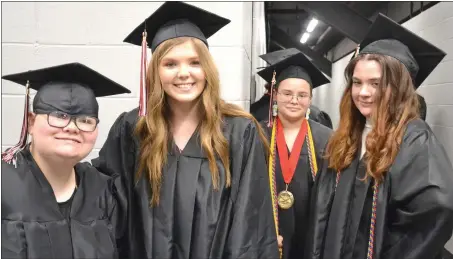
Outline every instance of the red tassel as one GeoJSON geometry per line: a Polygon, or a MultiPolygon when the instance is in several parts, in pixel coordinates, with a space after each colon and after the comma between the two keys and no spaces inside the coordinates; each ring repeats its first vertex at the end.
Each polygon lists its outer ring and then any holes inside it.
{"type": "Polygon", "coordinates": [[[140,87],[139,108],[139,116],[144,117],[142,116],[146,116],[147,112],[147,107],[148,91],[146,85],[147,62],[147,56],[146,58],[147,50],[147,40],[146,42],[147,35],[146,31],[141,35],[143,35],[142,46],[141,60],[140,81],[140,87]]]}
{"type": "Polygon", "coordinates": [[[2,160],[6,162],[7,163],[11,163],[11,162],[15,163],[15,155],[23,149],[27,143],[28,135],[28,125],[29,103],[29,82],[27,81],[26,87],[26,91],[24,108],[24,112],[22,128],[19,142],[14,146],[8,149],[4,152],[2,152],[1,157],[2,155],[2,160]]]}
{"type": "Polygon", "coordinates": [[[276,78],[275,80],[276,74],[275,70],[274,69],[273,76],[271,81],[270,94],[269,112],[268,124],[267,125],[269,128],[272,127],[273,123],[273,109],[274,89],[276,82],[276,78]]]}

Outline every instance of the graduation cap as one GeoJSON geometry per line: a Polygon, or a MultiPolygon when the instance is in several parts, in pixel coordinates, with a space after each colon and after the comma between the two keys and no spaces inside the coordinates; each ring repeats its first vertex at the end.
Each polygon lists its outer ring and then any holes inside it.
{"type": "MultiPolygon", "coordinates": [[[[330,82],[331,81],[300,51],[294,48],[290,48],[269,53],[259,56],[271,65],[258,72],[258,73],[266,82],[271,83],[271,95],[269,108],[275,109],[272,106],[273,98],[273,91],[274,87],[278,87],[278,84],[284,80],[290,78],[299,78],[307,81],[313,89],[319,86],[330,82]]],[[[276,117],[276,112],[269,111],[269,127],[272,123],[272,117],[276,117]]]]}
{"type": "Polygon", "coordinates": [[[143,117],[146,113],[147,100],[148,94],[146,87],[146,60],[147,62],[146,54],[147,44],[151,43],[151,49],[153,53],[161,43],[167,40],[180,37],[191,37],[199,39],[208,46],[207,39],[230,22],[230,20],[199,8],[182,2],[173,1],[166,2],[162,5],[150,16],[130,33],[124,40],[125,42],[140,46],[142,47],[142,51],[140,81],[139,115],[143,117]]]}
{"type": "Polygon", "coordinates": [[[30,88],[37,91],[33,103],[33,112],[40,114],[47,114],[51,112],[58,111],[73,115],[83,115],[92,116],[97,118],[99,109],[96,97],[106,96],[125,93],[131,93],[128,89],[84,65],[79,63],[71,63],[51,67],[3,76],[2,79],[8,80],[26,86],[26,95],[22,131],[19,143],[1,154],[4,161],[10,162],[14,155],[24,147],[27,141],[28,131],[29,93],[30,88]]]}
{"type": "Polygon", "coordinates": [[[276,86],[282,81],[289,78],[298,78],[306,80],[310,84],[313,89],[319,86],[330,82],[331,81],[300,51],[294,48],[281,50],[259,56],[271,65],[257,73],[268,83],[272,83],[274,76],[274,71],[276,76],[276,86]]]}
{"type": "Polygon", "coordinates": [[[285,49],[272,52],[261,55],[259,57],[262,59],[269,65],[275,64],[291,56],[296,54],[301,53],[298,49],[294,48],[288,48],[290,49],[285,49]]]}
{"type": "Polygon", "coordinates": [[[151,50],[154,51],[159,44],[169,39],[181,37],[193,37],[199,39],[208,45],[207,39],[230,22],[230,20],[199,8],[182,2],[166,2],[162,5],[150,16],[130,33],[123,41],[129,43],[136,45],[142,45],[143,32],[146,32],[147,43],[151,43],[151,50]]]}
{"type": "Polygon", "coordinates": [[[378,54],[392,57],[400,61],[408,70],[413,80],[414,86],[417,89],[447,54],[440,49],[399,24],[388,17],[380,13],[370,28],[364,39],[359,45],[354,56],[355,57],[359,54],[378,54]]]}

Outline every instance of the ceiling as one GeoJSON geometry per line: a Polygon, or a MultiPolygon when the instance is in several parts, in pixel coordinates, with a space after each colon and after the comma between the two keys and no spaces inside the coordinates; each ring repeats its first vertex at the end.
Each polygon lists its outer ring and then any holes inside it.
{"type": "Polygon", "coordinates": [[[378,12],[382,12],[391,18],[400,23],[404,22],[409,19],[438,2],[399,2],[377,1],[359,1],[313,2],[310,1],[306,2],[265,2],[266,28],[268,52],[270,52],[284,48],[297,47],[308,56],[312,59],[317,59],[320,63],[324,62],[325,69],[328,70],[327,63],[335,62],[337,60],[329,60],[325,59],[327,53],[341,41],[346,37],[357,43],[358,43],[378,12]],[[308,25],[312,18],[316,18],[319,22],[304,45],[300,43],[301,36],[305,32],[308,25]],[[331,17],[336,15],[336,19],[331,17]]]}
{"type": "Polygon", "coordinates": [[[391,1],[347,1],[325,2],[305,1],[303,2],[265,2],[266,36],[267,52],[288,48],[296,48],[303,52],[317,67],[327,75],[331,77],[332,63],[351,53],[365,36],[371,24],[377,16],[378,13],[382,13],[401,24],[433,6],[439,2],[391,1]],[[301,38],[310,22],[315,17],[319,22],[305,43],[300,42],[301,38]],[[350,41],[340,49],[336,48],[335,55],[326,54],[346,38],[350,41]]]}
{"type": "MultiPolygon", "coordinates": [[[[313,15],[308,11],[304,9],[304,4],[301,2],[265,2],[265,9],[267,20],[270,25],[276,25],[296,40],[299,41],[306,28],[313,17],[318,19],[318,23],[314,30],[305,44],[317,52],[322,55],[326,54],[329,50],[339,43],[345,36],[334,27],[327,24],[313,15]]],[[[342,3],[359,15],[365,17],[369,17],[382,6],[387,4],[389,2],[377,2],[341,1],[335,3],[342,3]]],[[[269,46],[269,51],[282,49],[271,40],[269,46]]]]}

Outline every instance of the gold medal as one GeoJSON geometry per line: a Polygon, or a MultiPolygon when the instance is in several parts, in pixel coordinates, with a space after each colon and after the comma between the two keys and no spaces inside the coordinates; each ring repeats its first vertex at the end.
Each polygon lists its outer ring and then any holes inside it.
{"type": "Polygon", "coordinates": [[[292,193],[288,191],[288,184],[286,187],[286,190],[282,191],[279,193],[277,198],[279,207],[282,209],[288,209],[292,207],[294,203],[294,197],[292,193]]]}

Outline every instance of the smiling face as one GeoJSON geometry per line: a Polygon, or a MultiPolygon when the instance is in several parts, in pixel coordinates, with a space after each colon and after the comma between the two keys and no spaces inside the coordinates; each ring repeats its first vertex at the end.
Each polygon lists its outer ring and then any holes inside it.
{"type": "Polygon", "coordinates": [[[98,135],[98,127],[92,132],[88,132],[80,131],[72,120],[65,128],[59,128],[53,127],[48,124],[47,114],[35,114],[31,113],[29,116],[29,134],[33,137],[32,144],[32,149],[36,152],[44,156],[55,156],[64,159],[69,159],[78,162],[87,156],[92,150],[98,135]]]}
{"type": "Polygon", "coordinates": [[[191,40],[184,41],[184,43],[177,45],[170,49],[166,55],[164,55],[159,65],[159,75],[163,89],[172,102],[181,103],[194,103],[202,93],[206,85],[206,75],[200,63],[200,59],[191,40]]]}
{"type": "Polygon", "coordinates": [[[369,60],[363,59],[358,61],[354,68],[352,80],[352,86],[351,93],[353,101],[355,105],[362,115],[367,118],[370,118],[374,108],[375,108],[376,92],[380,84],[381,79],[382,75],[382,70],[380,64],[374,60],[369,60]]]}
{"type": "Polygon", "coordinates": [[[278,115],[285,118],[289,120],[298,120],[304,118],[307,110],[311,104],[311,87],[307,81],[299,78],[289,78],[282,81],[278,86],[276,99],[278,107],[278,115]]]}

